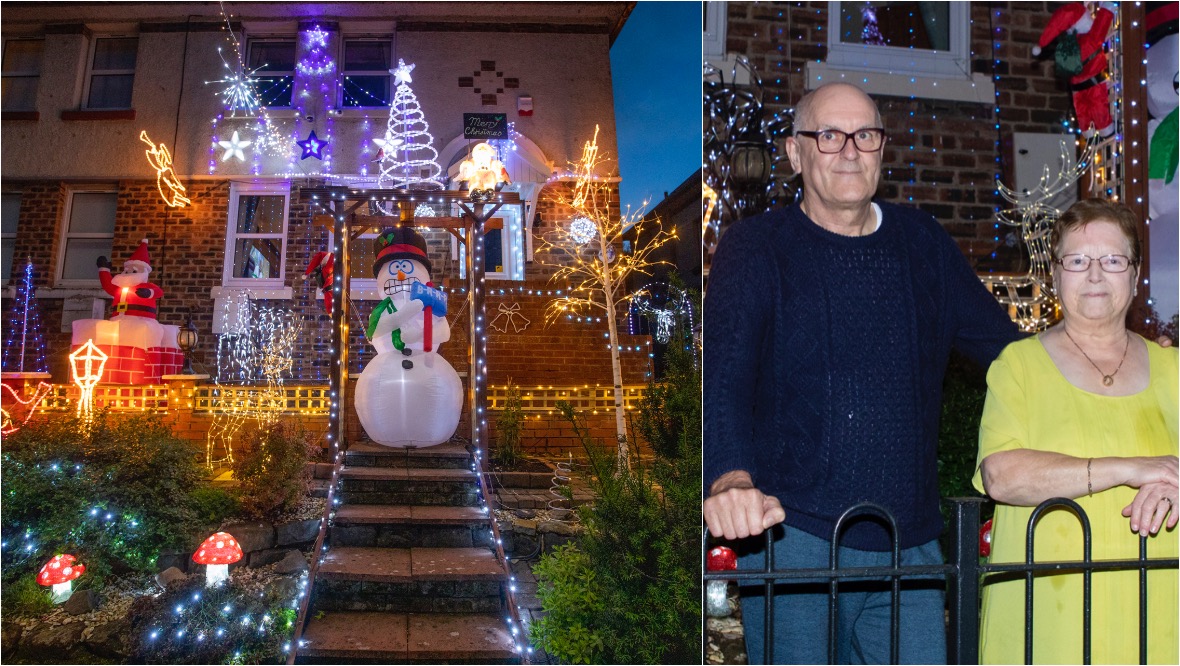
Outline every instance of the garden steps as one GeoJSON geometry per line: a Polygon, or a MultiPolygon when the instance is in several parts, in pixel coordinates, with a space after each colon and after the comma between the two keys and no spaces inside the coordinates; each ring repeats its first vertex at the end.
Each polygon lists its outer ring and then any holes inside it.
{"type": "Polygon", "coordinates": [[[480,501],[477,473],[473,472],[471,455],[465,447],[444,445],[422,449],[401,449],[357,443],[346,452],[338,476],[338,500],[315,581],[308,620],[296,658],[302,663],[518,663],[505,612],[507,573],[495,555],[490,518],[480,501]]]}
{"type": "Polygon", "coordinates": [[[513,643],[502,618],[495,614],[436,614],[351,612],[342,611],[327,613],[311,621],[304,635],[309,644],[301,651],[306,663],[338,663],[367,661],[392,663],[510,663],[514,660],[513,643]]]}

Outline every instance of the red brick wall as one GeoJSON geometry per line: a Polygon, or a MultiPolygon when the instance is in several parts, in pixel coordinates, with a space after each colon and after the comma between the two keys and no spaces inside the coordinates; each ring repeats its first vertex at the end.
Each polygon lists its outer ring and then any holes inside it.
{"type": "MultiPolygon", "coordinates": [[[[999,132],[996,126],[995,105],[908,98],[903,91],[897,96],[876,96],[890,140],[885,149],[883,183],[878,195],[887,200],[918,206],[937,216],[979,270],[1010,270],[1018,255],[1004,246],[1004,236],[1011,230],[994,228],[993,212],[1001,202],[993,190],[996,175],[1011,185],[1011,140],[1013,132],[1062,133],[1062,121],[1072,118],[1072,105],[1065,81],[1055,78],[1051,59],[1034,60],[1029,51],[1057,3],[1035,2],[972,3],[972,72],[998,76],[999,132]]],[[[733,2],[728,4],[727,51],[748,56],[763,80],[768,105],[774,113],[787,109],[804,94],[804,64],[827,57],[828,2],[733,2]]]]}

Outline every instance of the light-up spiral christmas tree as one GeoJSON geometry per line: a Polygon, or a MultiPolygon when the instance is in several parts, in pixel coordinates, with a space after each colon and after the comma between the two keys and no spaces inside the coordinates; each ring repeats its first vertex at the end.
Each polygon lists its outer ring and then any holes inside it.
{"type": "Polygon", "coordinates": [[[21,277],[17,282],[12,314],[9,317],[3,348],[2,367],[4,372],[47,372],[44,341],[33,281],[33,263],[28,259],[21,277]]]}
{"type": "Polygon", "coordinates": [[[437,161],[438,154],[433,145],[434,140],[415,94],[408,84],[412,82],[410,74],[414,67],[399,59],[398,66],[390,71],[395,77],[396,88],[384,137],[374,141],[382,148],[384,155],[380,163],[381,171],[378,180],[378,188],[419,189],[441,189],[440,175],[442,170],[437,161]]]}

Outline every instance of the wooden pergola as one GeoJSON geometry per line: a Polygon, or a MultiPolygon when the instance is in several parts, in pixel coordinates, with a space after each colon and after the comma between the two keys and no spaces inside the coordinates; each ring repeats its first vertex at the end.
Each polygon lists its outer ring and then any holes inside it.
{"type": "Polygon", "coordinates": [[[341,452],[345,441],[345,421],[342,417],[342,407],[347,404],[348,378],[349,301],[344,290],[350,282],[350,245],[362,234],[387,227],[409,226],[445,229],[466,245],[465,264],[469,288],[470,308],[468,396],[470,405],[471,441],[478,452],[486,445],[486,383],[487,373],[485,329],[484,246],[484,230],[502,228],[502,221],[492,216],[504,206],[521,206],[519,194],[507,192],[494,193],[490,201],[473,201],[468,192],[458,191],[383,189],[362,189],[344,186],[324,186],[301,189],[301,200],[319,204],[330,212],[313,216],[313,222],[327,226],[334,233],[335,272],[332,317],[332,345],[330,375],[329,437],[336,453],[341,452]],[[463,214],[458,217],[414,217],[415,208],[422,203],[456,205],[463,214]],[[374,214],[377,202],[390,211],[396,206],[397,215],[374,214]]]}

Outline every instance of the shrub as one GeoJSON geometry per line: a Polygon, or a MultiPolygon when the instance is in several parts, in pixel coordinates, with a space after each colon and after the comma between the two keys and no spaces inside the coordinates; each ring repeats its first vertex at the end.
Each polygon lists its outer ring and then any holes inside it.
{"type": "Polygon", "coordinates": [[[2,597],[3,612],[5,616],[39,616],[52,610],[54,604],[51,599],[51,592],[49,588],[39,585],[32,576],[24,576],[13,582],[5,585],[2,597]]]}
{"type": "Polygon", "coordinates": [[[585,529],[577,547],[559,549],[545,556],[535,570],[539,579],[538,595],[547,614],[532,625],[535,643],[561,660],[573,663],[698,663],[701,657],[700,512],[700,377],[684,347],[675,344],[670,348],[667,379],[644,401],[639,433],[651,444],[662,442],[649,462],[638,457],[638,447],[634,447],[630,469],[619,469],[614,453],[591,439],[568,403],[558,405],[572,425],[589,458],[589,482],[597,497],[593,506],[579,510],[585,529]]]}
{"type": "Polygon", "coordinates": [[[193,446],[173,436],[165,424],[155,414],[129,415],[101,412],[89,428],[76,419],[56,419],[26,426],[5,440],[2,469],[3,503],[0,512],[0,529],[4,539],[2,580],[5,584],[33,574],[53,555],[65,552],[76,555],[88,570],[75,586],[97,588],[113,573],[150,570],[160,549],[186,547],[197,520],[188,498],[204,477],[193,446]]]}
{"type": "Polygon", "coordinates": [[[240,482],[240,501],[243,512],[255,516],[269,516],[294,507],[307,492],[311,476],[307,464],[319,451],[301,424],[281,421],[268,425],[262,425],[245,433],[243,440],[245,453],[239,455],[233,466],[234,477],[240,482]]]}
{"type": "Polygon", "coordinates": [[[191,495],[192,506],[198,520],[207,525],[221,524],[228,517],[240,512],[240,502],[235,495],[221,488],[206,486],[194,490],[191,495]]]}
{"type": "Polygon", "coordinates": [[[284,648],[292,636],[296,612],[291,606],[292,599],[280,598],[280,585],[267,585],[260,594],[236,583],[233,577],[219,587],[205,589],[203,577],[195,576],[159,595],[138,597],[130,609],[131,634],[128,639],[132,649],[130,663],[208,664],[229,663],[274,663],[282,661],[284,648]]]}
{"type": "Polygon", "coordinates": [[[506,404],[498,416],[496,430],[496,446],[492,456],[493,460],[507,468],[515,468],[524,457],[521,435],[524,423],[520,389],[509,380],[507,390],[506,404]]]}

